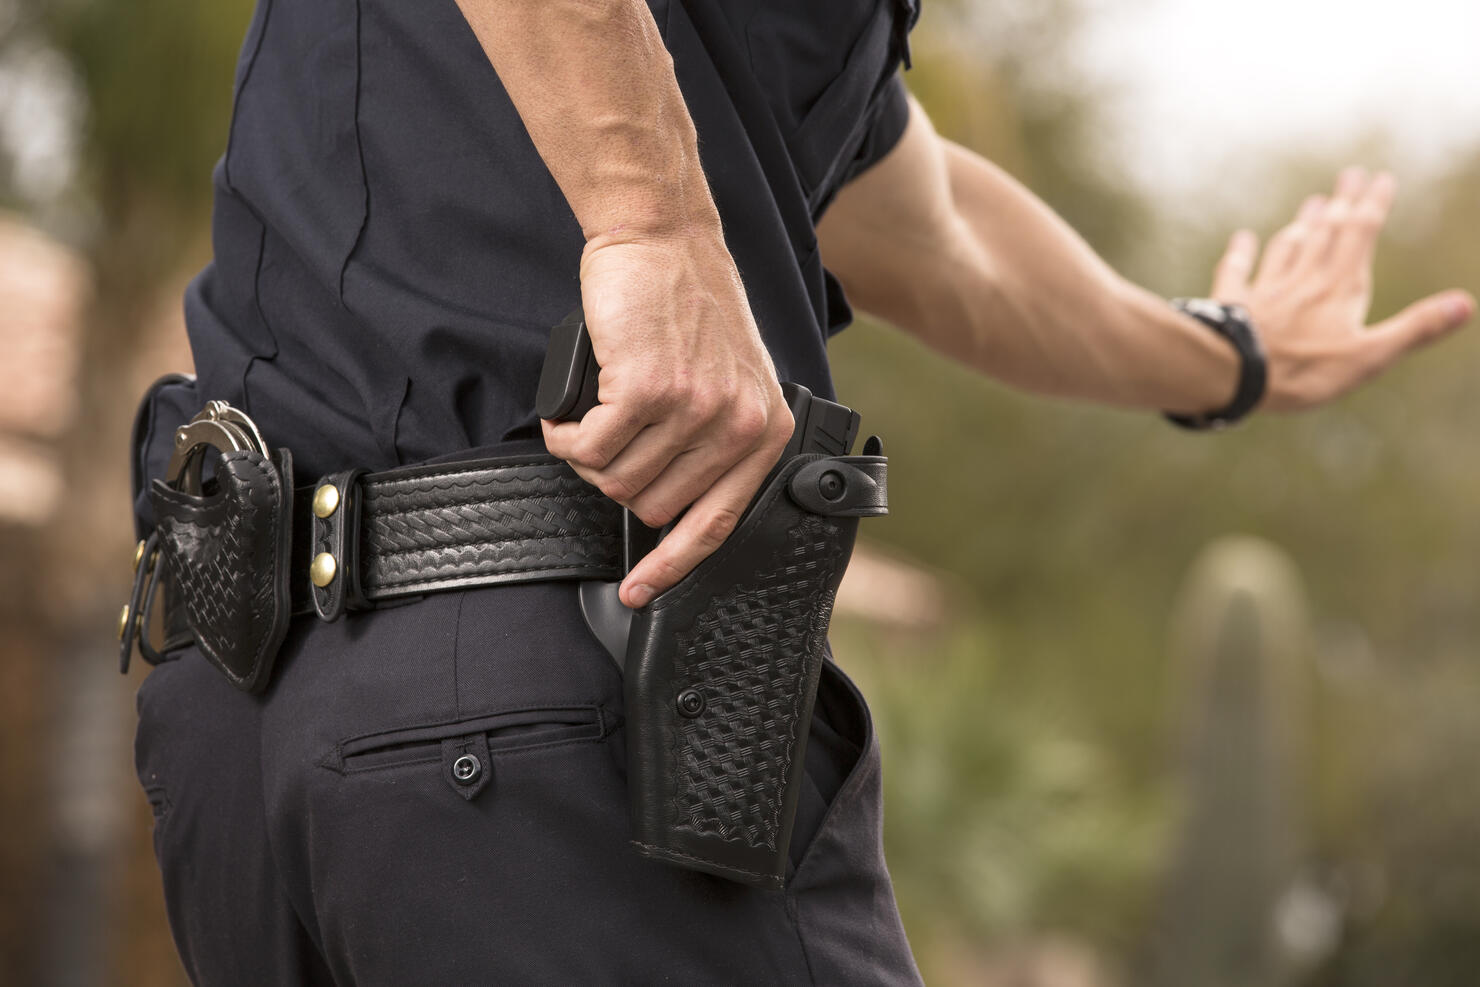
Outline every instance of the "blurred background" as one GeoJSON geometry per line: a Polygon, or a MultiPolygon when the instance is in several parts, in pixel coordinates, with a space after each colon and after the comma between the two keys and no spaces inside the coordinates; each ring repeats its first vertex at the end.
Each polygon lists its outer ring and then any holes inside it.
{"type": "MultiPolygon", "coordinates": [[[[1410,360],[1370,389],[1313,415],[1256,419],[1229,435],[1184,435],[1154,417],[1023,398],[967,374],[865,319],[833,343],[840,394],[890,441],[893,517],[870,528],[839,604],[834,650],[871,698],[885,754],[887,848],[906,925],[928,983],[995,987],[1472,984],[1480,977],[1480,788],[1473,769],[1480,710],[1480,461],[1467,447],[1480,413],[1480,339],[1473,331],[1410,360]]],[[[250,0],[0,0],[0,857],[0,984],[180,984],[149,842],[150,810],[131,773],[132,694],[146,667],[118,677],[113,634],[132,559],[125,444],[135,399],[158,373],[190,369],[179,307],[183,285],[208,258],[209,170],[224,146],[235,57],[250,0]]],[[[1204,294],[1225,236],[1240,224],[1268,234],[1348,161],[1395,170],[1402,192],[1379,258],[1375,319],[1435,289],[1480,286],[1480,11],[1467,0],[1408,0],[1400,5],[1328,0],[927,0],[908,81],[944,133],[1003,164],[1046,199],[1120,269],[1163,294],[1204,294]]]]}

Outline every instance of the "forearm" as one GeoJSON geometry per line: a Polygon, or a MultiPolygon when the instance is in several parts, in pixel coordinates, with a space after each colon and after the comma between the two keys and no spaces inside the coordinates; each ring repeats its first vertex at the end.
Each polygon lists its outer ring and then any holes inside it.
{"type": "Polygon", "coordinates": [[[824,252],[856,304],[914,334],[933,347],[1007,383],[1033,392],[1172,411],[1202,412],[1225,406],[1234,394],[1238,359],[1231,346],[1151,293],[1134,286],[1109,268],[1070,227],[1021,185],[984,159],[936,136],[918,109],[897,151],[840,196],[841,211],[823,222],[824,252]]]}
{"type": "Polygon", "coordinates": [[[951,193],[972,249],[954,251],[962,261],[941,265],[942,281],[932,303],[921,314],[933,322],[932,336],[956,339],[962,358],[1009,381],[1041,392],[1157,409],[1200,412],[1224,406],[1234,393],[1238,358],[1228,343],[1169,307],[1164,300],[1120,277],[1065,223],[1044,204],[993,164],[949,142],[944,142],[951,193]]]}
{"type": "Polygon", "coordinates": [[[724,541],[784,449],[793,429],[792,417],[752,313],[701,166],[696,132],[653,17],[643,0],[458,0],[541,156],[568,201],[587,239],[580,266],[581,305],[599,369],[597,403],[577,421],[542,421],[546,448],[590,483],[651,527],[673,526],[657,546],[634,565],[621,584],[620,599],[637,608],[673,586],[724,541]]]}
{"type": "Polygon", "coordinates": [[[568,201],[588,241],[690,233],[719,234],[719,220],[700,165],[695,129],[675,78],[672,61],[644,0],[458,0],[459,6],[490,59],[536,147],[568,201]]]}

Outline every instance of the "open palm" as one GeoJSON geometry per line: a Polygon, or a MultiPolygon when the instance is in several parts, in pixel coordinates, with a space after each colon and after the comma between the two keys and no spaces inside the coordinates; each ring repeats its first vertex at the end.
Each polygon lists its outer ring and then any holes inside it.
{"type": "Polygon", "coordinates": [[[1389,319],[1368,327],[1366,321],[1372,298],[1372,272],[1377,240],[1389,214],[1396,186],[1390,174],[1369,175],[1359,167],[1343,170],[1330,197],[1317,195],[1307,199],[1292,222],[1271,238],[1260,261],[1258,237],[1248,229],[1235,232],[1214,276],[1213,298],[1247,307],[1259,332],[1268,358],[1269,381],[1265,407],[1275,410],[1296,410],[1323,404],[1367,381],[1395,363],[1404,353],[1457,329],[1472,317],[1477,303],[1463,290],[1445,291],[1416,302],[1389,319]]]}

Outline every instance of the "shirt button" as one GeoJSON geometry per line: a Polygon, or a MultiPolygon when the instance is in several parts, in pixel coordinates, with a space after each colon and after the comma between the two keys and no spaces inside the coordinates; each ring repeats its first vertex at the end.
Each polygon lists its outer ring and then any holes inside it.
{"type": "Polygon", "coordinates": [[[452,775],[459,784],[470,785],[476,783],[482,772],[482,766],[480,761],[475,755],[465,754],[455,760],[451,768],[452,775]]]}

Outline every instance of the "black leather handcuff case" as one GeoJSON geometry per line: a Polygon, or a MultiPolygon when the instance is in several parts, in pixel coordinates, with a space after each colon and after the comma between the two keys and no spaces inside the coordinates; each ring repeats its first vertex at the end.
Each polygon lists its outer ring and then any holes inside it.
{"type": "Polygon", "coordinates": [[[252,693],[265,689],[292,615],[291,591],[293,480],[291,454],[280,448],[270,458],[252,450],[221,453],[210,488],[197,495],[178,490],[161,478],[152,479],[150,492],[157,521],[159,557],[175,594],[166,609],[180,608],[202,654],[237,687],[252,693]]]}

